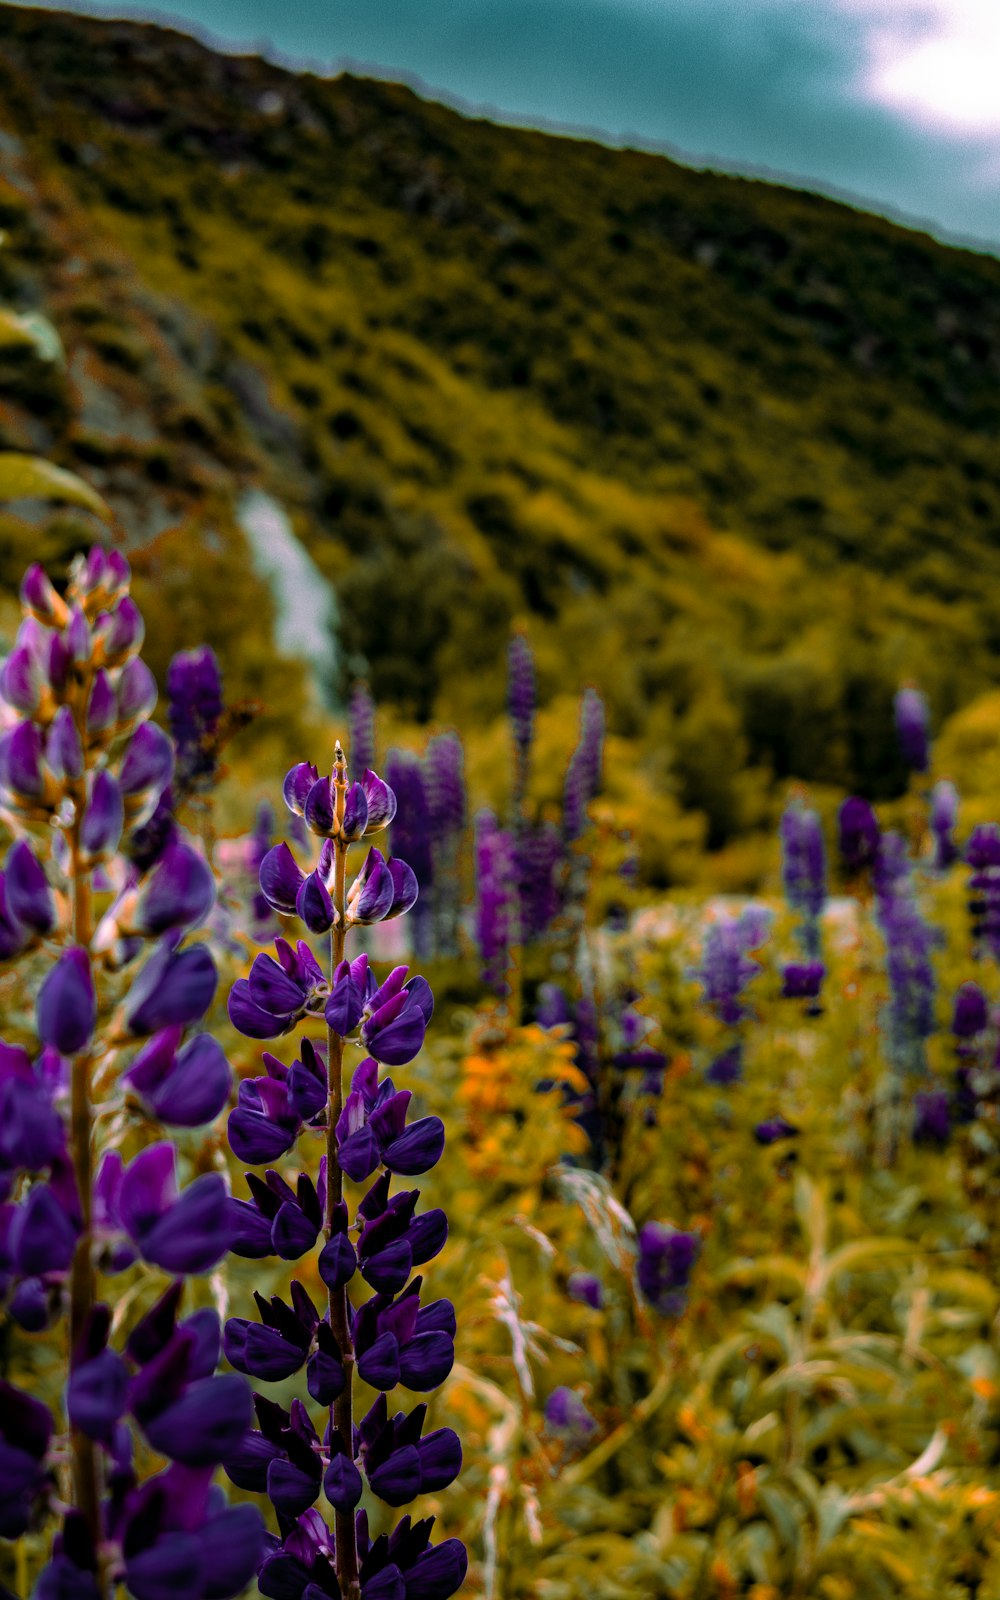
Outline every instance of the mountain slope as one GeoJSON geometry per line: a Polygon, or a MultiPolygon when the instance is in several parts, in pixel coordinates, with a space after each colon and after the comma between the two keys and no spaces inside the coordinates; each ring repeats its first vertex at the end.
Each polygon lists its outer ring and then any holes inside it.
{"type": "MultiPolygon", "coordinates": [[[[11,234],[6,291],[51,313],[70,352],[69,382],[8,409],[6,443],[41,446],[100,482],[140,544],[181,513],[190,532],[170,558],[198,571],[197,528],[225,526],[240,487],[255,480],[279,495],[340,599],[347,659],[405,714],[487,724],[502,703],[502,651],[512,620],[526,621],[539,652],[546,698],[595,680],[651,781],[706,813],[715,842],[755,821],[770,775],[891,792],[901,777],[888,737],[890,695],[901,677],[917,675],[945,715],[995,679],[1000,629],[992,596],[1000,576],[1000,483],[994,446],[1000,413],[1000,265],[809,194],[687,170],[663,158],[470,121],[390,84],[292,75],[256,59],[223,57],[166,30],[3,7],[0,11],[0,122],[19,143],[0,148],[14,186],[0,215],[11,234]]],[[[247,678],[268,690],[260,659],[247,678]]]]}

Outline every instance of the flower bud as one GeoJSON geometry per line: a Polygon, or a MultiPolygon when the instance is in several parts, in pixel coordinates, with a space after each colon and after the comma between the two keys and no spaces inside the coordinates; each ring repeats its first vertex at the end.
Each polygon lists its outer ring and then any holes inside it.
{"type": "Polygon", "coordinates": [[[158,692],[155,678],[145,663],[137,656],[129,660],[121,670],[117,687],[117,723],[122,728],[149,717],[156,706],[158,692]]]}
{"type": "Polygon", "coordinates": [[[119,916],[119,924],[124,932],[155,936],[176,928],[189,927],[203,922],[215,901],[215,881],[210,867],[201,854],[180,838],[169,845],[136,897],[131,915],[124,922],[119,916]]]}
{"type": "Polygon", "coordinates": [[[99,669],[95,675],[87,708],[86,719],[87,734],[90,739],[97,739],[114,727],[117,715],[117,698],[111,681],[104,669],[99,669]]]}
{"type": "Polygon", "coordinates": [[[304,878],[296,897],[296,912],[312,933],[319,935],[327,933],[339,919],[331,898],[318,872],[313,872],[304,878]]]}
{"type": "Polygon", "coordinates": [[[88,800],[82,816],[80,828],[80,845],[90,864],[114,853],[120,840],[124,822],[124,805],[118,784],[107,769],[101,769],[90,779],[88,800]]]}
{"type": "Polygon", "coordinates": [[[58,594],[41,565],[36,563],[27,570],[22,581],[20,595],[22,602],[28,611],[41,622],[61,628],[65,626],[69,616],[69,609],[58,594]]]}
{"type": "Polygon", "coordinates": [[[11,846],[5,865],[5,875],[7,904],[15,919],[38,934],[45,935],[51,932],[55,924],[55,901],[44,870],[30,846],[24,839],[11,846]]]}
{"type": "Polygon", "coordinates": [[[95,628],[95,632],[105,665],[116,666],[137,653],[143,642],[145,631],[143,620],[138,608],[130,596],[125,595],[113,611],[102,613],[95,628]]]}
{"type": "Polygon", "coordinates": [[[49,728],[45,749],[45,760],[54,777],[60,782],[77,782],[84,774],[84,753],[72,711],[65,704],[57,711],[49,728]]]}
{"type": "Polygon", "coordinates": [[[346,907],[347,916],[354,924],[369,924],[382,920],[390,909],[395,895],[395,883],[381,852],[376,848],[372,848],[348,893],[346,907]]]}
{"type": "Polygon", "coordinates": [[[309,829],[316,834],[328,836],[333,832],[335,820],[334,806],[331,782],[328,777],[317,779],[310,789],[305,804],[303,815],[309,829]]]}
{"type": "Polygon", "coordinates": [[[56,798],[55,785],[44,767],[42,757],[42,737],[34,723],[25,721],[18,724],[0,738],[0,786],[8,803],[20,810],[50,809],[56,798]]]}
{"type": "Polygon", "coordinates": [[[66,634],[66,643],[72,661],[80,666],[89,662],[91,658],[92,644],[91,630],[84,612],[78,607],[73,608],[66,634]]]}
{"type": "Polygon", "coordinates": [[[170,781],[174,760],[173,748],[167,735],[154,723],[144,722],[137,728],[130,741],[122,761],[119,780],[128,817],[135,825],[152,815],[160,795],[170,781]]]}
{"type": "Polygon", "coordinates": [[[6,660],[0,673],[0,693],[10,706],[25,716],[34,716],[40,705],[45,685],[44,678],[37,652],[28,643],[18,643],[6,660]]]}
{"type": "Polygon", "coordinates": [[[36,1008],[38,1034],[43,1044],[51,1045],[63,1055],[75,1055],[89,1043],[96,1024],[97,1004],[89,958],[85,950],[75,946],[64,953],[46,978],[39,993],[36,1008]]]}

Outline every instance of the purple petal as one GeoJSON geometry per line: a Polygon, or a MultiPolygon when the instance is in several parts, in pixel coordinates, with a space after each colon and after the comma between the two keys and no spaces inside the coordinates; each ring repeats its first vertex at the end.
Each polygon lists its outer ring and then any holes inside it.
{"type": "Polygon", "coordinates": [[[63,954],[45,980],[38,995],[36,1011],[38,1032],[43,1043],[54,1047],[61,1055],[72,1056],[82,1050],[91,1040],[96,1023],[97,1003],[88,954],[81,948],[72,948],[63,954]]]}
{"type": "Polygon", "coordinates": [[[261,891],[274,911],[288,915],[294,914],[296,907],[296,898],[304,876],[297,864],[286,842],[282,842],[267,852],[258,871],[261,891]]]}

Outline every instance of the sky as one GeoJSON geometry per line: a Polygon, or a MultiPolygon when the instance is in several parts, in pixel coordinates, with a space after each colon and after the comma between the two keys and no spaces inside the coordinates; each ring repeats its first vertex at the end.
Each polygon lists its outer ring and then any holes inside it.
{"type": "Polygon", "coordinates": [[[287,63],[332,73],[345,67],[412,83],[422,91],[506,121],[588,132],[611,142],[665,149],[698,165],[761,173],[848,198],[917,224],[945,238],[976,242],[1000,252],[1000,0],[175,0],[165,7],[82,4],[68,7],[103,15],[146,16],[196,33],[225,48],[253,48],[287,63]]]}

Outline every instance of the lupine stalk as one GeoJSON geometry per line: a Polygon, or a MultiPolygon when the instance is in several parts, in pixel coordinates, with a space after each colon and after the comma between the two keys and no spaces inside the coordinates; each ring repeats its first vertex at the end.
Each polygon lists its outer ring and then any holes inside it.
{"type": "Polygon", "coordinates": [[[297,916],[313,935],[328,939],[330,967],[325,973],[308,943],[276,940],[277,961],[262,953],[230,992],[229,1011],[234,1025],[250,1038],[273,1039],[308,1021],[325,1024],[325,1056],[307,1036],[292,1067],[265,1052],[266,1077],[244,1081],[228,1128],[234,1154],[254,1165],[275,1160],[310,1128],[322,1135],[325,1149],[316,1180],[302,1172],[294,1190],[274,1171],[246,1177],[252,1199],[233,1202],[239,1255],[297,1260],[323,1238],[317,1269],[329,1292],[322,1317],[297,1278],[291,1281],[291,1304],[256,1296],[260,1323],[237,1317],[227,1323],[225,1349],[236,1370],[267,1380],[290,1377],[305,1365],[307,1393],[330,1414],[322,1439],[299,1398],[288,1412],[257,1395],[258,1423],[225,1462],[238,1486],[268,1493],[278,1513],[282,1540],[266,1556],[258,1575],[259,1589],[273,1600],[312,1600],[320,1592],[347,1600],[377,1600],[406,1593],[445,1600],[462,1584],[468,1560],[457,1539],[430,1548],[429,1525],[403,1519],[389,1539],[370,1542],[365,1514],[356,1512],[365,1471],[371,1491],[393,1507],[454,1482],[462,1462],[459,1441],[449,1428],[421,1437],[426,1407],[389,1417],[385,1396],[399,1384],[425,1393],[444,1381],[454,1360],[454,1311],[448,1301],[420,1307],[421,1278],[409,1274],[440,1252],[448,1232],[442,1211],[416,1213],[417,1191],[390,1192],[392,1174],[415,1175],[431,1170],[443,1152],[444,1126],[436,1116],[405,1124],[409,1093],[378,1077],[379,1064],[405,1065],[419,1052],[434,1003],[428,984],[399,967],[379,986],[364,954],[345,959],[347,932],[409,911],[417,899],[418,884],[410,866],[372,847],[349,888],[346,863],[350,846],[392,824],[397,808],[393,790],[369,770],[351,784],[339,741],[329,778],[302,762],[284,780],[285,803],[321,842],[317,866],[304,873],[285,843],[275,846],[261,863],[260,884],[271,908],[283,917],[297,916]],[[382,1394],[367,1415],[354,1423],[354,1371],[382,1394]],[[344,1093],[344,1054],[355,1035],[367,1053],[344,1093]],[[351,1220],[343,1179],[372,1183],[351,1220]],[[355,1308],[347,1288],[357,1274],[376,1292],[355,1308]],[[314,1505],[322,1488],[334,1512],[333,1536],[314,1505]]]}
{"type": "MultiPolygon", "coordinates": [[[[343,1199],[343,1177],[338,1158],[336,1132],[343,1109],[343,1068],[344,1036],[328,1021],[327,1031],[328,1093],[326,1239],[333,1237],[336,1212],[343,1199]]],[[[335,828],[332,899],[335,919],[330,935],[330,985],[332,991],[336,972],[344,958],[346,927],[345,917],[347,842],[342,835],[347,787],[345,758],[339,740],[335,747],[333,778],[335,828]]],[[[345,1377],[344,1389],[332,1405],[331,1424],[347,1442],[353,1439],[353,1389],[354,1359],[349,1325],[347,1283],[329,1289],[329,1312],[331,1327],[341,1351],[345,1377]]],[[[339,1509],[335,1510],[338,1574],[346,1600],[359,1600],[357,1541],[353,1513],[339,1509]]]]}
{"type": "Polygon", "coordinates": [[[165,1139],[124,1160],[120,1146],[140,1117],[190,1129],[213,1121],[229,1098],[232,1072],[215,1040],[202,1033],[180,1048],[184,1030],[206,1012],[217,984],[214,964],[204,945],[177,948],[186,931],[204,921],[216,897],[211,867],[174,822],[152,829],[170,782],[175,754],[168,737],[148,721],[156,701],[155,682],[138,655],[143,623],[128,593],[130,571],[122,555],[96,548],[72,565],[67,602],[37,566],[26,575],[22,595],[28,615],[0,677],[0,691],[16,719],[0,739],[0,798],[15,838],[0,879],[3,960],[27,959],[46,972],[36,993],[37,1061],[19,1046],[0,1042],[0,1126],[22,1131],[4,1144],[1,1177],[2,1294],[10,1321],[37,1332],[66,1306],[70,1349],[65,1391],[70,1486],[61,1503],[51,1493],[65,1453],[46,1406],[0,1383],[0,1435],[16,1448],[6,1459],[2,1532],[15,1539],[56,1510],[63,1518],[36,1593],[94,1600],[124,1582],[137,1600],[155,1600],[173,1569],[176,1529],[184,1528],[190,1600],[226,1600],[250,1581],[264,1529],[254,1508],[221,1505],[210,1487],[213,1470],[249,1423],[251,1394],[242,1377],[214,1374],[221,1338],[218,1316],[207,1309],[177,1323],[184,1278],[216,1267],[232,1240],[225,1180],[209,1171],[178,1191],[175,1148],[165,1139]],[[104,1279],[143,1261],[170,1274],[174,1282],[114,1348],[110,1307],[98,1295],[104,1279]],[[140,1483],[133,1459],[129,1414],[153,1451],[173,1465],[140,1483]],[[105,1112],[98,1145],[92,1095],[96,1080],[105,1112]],[[137,1048],[124,1073],[112,1073],[121,1050],[137,1048]],[[153,939],[157,944],[136,973],[138,954],[153,939]],[[69,1115],[62,1120],[62,1088],[68,1079],[69,1115]]]}

